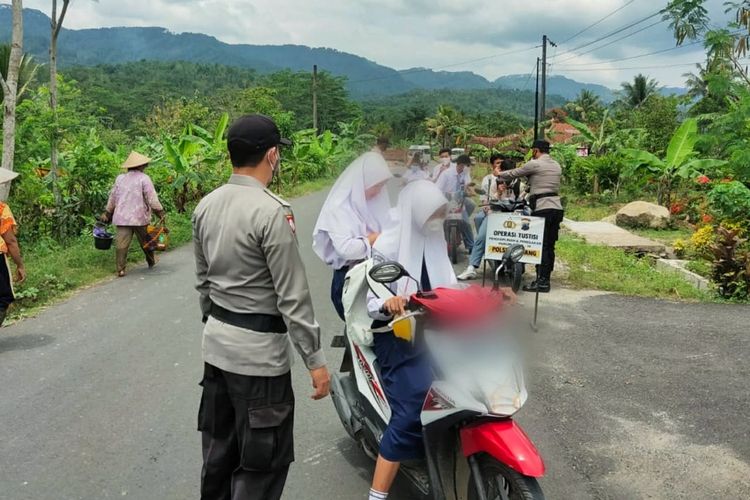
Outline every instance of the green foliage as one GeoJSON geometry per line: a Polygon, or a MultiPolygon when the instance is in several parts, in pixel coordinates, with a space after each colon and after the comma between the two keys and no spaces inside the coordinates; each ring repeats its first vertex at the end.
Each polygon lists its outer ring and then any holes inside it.
{"type": "Polygon", "coordinates": [[[716,183],[708,193],[708,197],[710,210],[716,217],[719,222],[730,222],[743,224],[748,229],[750,229],[750,189],[740,182],[736,181],[722,183],[716,183]]]}
{"type": "Polygon", "coordinates": [[[620,112],[619,119],[624,129],[638,129],[644,131],[643,141],[641,147],[648,151],[657,155],[664,155],[666,147],[679,124],[678,119],[678,98],[673,96],[669,97],[653,94],[643,101],[641,105],[625,114],[620,112]]]}
{"type": "Polygon", "coordinates": [[[647,178],[656,182],[658,186],[657,199],[660,204],[670,207],[671,195],[677,181],[693,179],[707,170],[722,166],[727,162],[720,160],[695,158],[695,146],[698,140],[698,130],[697,119],[687,119],[680,126],[672,137],[667,148],[666,158],[662,159],[647,151],[631,149],[627,149],[623,151],[633,163],[626,175],[633,175],[639,172],[647,178]]]}
{"type": "Polygon", "coordinates": [[[746,300],[750,294],[750,250],[746,244],[747,240],[740,237],[741,230],[718,227],[716,231],[716,240],[711,249],[713,260],[713,281],[717,285],[719,294],[725,298],[740,300],[746,300]]]}
{"type": "MultiPolygon", "coordinates": [[[[34,84],[39,65],[35,62],[33,57],[27,54],[22,54],[20,63],[18,76],[17,95],[22,97],[30,85],[34,84]]],[[[0,74],[4,80],[7,79],[7,75],[10,58],[11,47],[10,44],[0,44],[0,74]]],[[[0,86],[0,100],[3,100],[4,92],[0,86]]]]}
{"type": "Polygon", "coordinates": [[[640,73],[634,77],[633,82],[623,82],[621,85],[622,89],[619,103],[626,108],[634,109],[638,107],[658,91],[658,84],[655,79],[650,79],[640,73]]]}

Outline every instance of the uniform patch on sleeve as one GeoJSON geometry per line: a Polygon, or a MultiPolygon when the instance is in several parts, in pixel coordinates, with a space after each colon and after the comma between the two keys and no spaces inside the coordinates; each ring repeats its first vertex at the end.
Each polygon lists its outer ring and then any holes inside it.
{"type": "Polygon", "coordinates": [[[285,217],[294,235],[295,234],[296,236],[296,224],[295,219],[293,213],[287,213],[285,217]]]}

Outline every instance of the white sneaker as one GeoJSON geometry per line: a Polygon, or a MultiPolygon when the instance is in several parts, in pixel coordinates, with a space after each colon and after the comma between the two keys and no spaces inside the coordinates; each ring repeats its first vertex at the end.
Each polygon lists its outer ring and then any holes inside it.
{"type": "Polygon", "coordinates": [[[476,270],[473,266],[469,265],[465,271],[458,276],[457,277],[458,279],[463,281],[468,280],[476,279],[477,278],[477,274],[476,270]]]}

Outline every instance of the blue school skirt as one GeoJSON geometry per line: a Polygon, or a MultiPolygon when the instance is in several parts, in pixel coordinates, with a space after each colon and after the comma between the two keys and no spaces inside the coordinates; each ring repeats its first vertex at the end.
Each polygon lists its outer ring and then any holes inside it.
{"type": "MultiPolygon", "coordinates": [[[[421,459],[424,455],[424,449],[420,416],[424,401],[432,382],[432,374],[426,351],[394,336],[393,333],[376,333],[374,337],[374,349],[380,369],[384,390],[391,409],[391,417],[380,445],[380,455],[387,460],[394,462],[421,459]]],[[[372,327],[382,327],[386,323],[376,321],[372,327]]]]}

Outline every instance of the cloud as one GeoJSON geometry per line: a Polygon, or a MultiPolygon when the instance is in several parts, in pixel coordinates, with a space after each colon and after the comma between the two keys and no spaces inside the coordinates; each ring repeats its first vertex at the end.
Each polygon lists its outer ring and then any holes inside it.
{"type": "MultiPolygon", "coordinates": [[[[381,64],[401,69],[419,66],[439,69],[472,71],[491,79],[506,74],[529,73],[540,50],[525,50],[540,44],[543,33],[560,46],[549,50],[553,73],[559,71],[575,79],[616,86],[640,71],[648,73],[664,84],[679,85],[683,82],[682,73],[692,69],[687,65],[704,59],[699,47],[689,47],[662,54],[615,63],[606,61],[641,55],[674,46],[674,40],[665,22],[608,46],[597,48],[614,38],[571,51],[619,28],[656,12],[666,1],[650,2],[634,1],[600,24],[568,41],[573,35],[629,1],[625,0],[295,0],[126,0],[76,0],[71,5],[65,26],[76,29],[106,26],[162,26],[174,32],[201,32],[229,43],[269,44],[295,44],[333,48],[365,57],[381,64]],[[685,67],[672,67],[683,62],[685,67]],[[646,67],[642,70],[626,68],[646,67]],[[588,54],[579,54],[596,48],[588,54]]],[[[712,18],[720,21],[727,18],[718,2],[707,2],[712,18]]],[[[49,0],[26,0],[25,6],[49,12],[49,0]]],[[[623,36],[660,19],[655,18],[619,35],[623,36]]]]}

